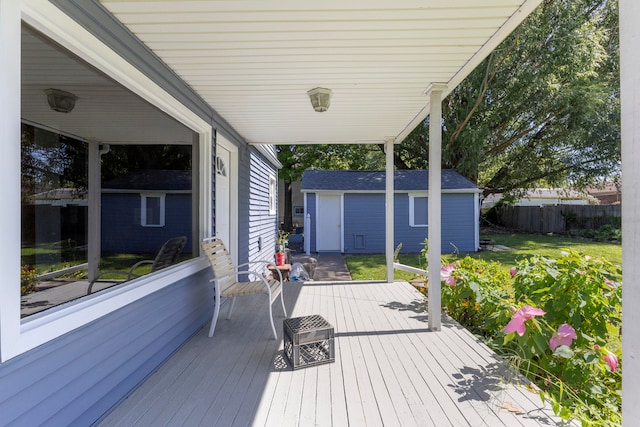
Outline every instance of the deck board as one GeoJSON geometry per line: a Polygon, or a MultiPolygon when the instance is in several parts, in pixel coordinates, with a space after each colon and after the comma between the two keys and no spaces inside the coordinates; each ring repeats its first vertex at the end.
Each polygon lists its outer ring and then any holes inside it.
{"type": "Polygon", "coordinates": [[[279,336],[277,341],[272,338],[266,302],[263,295],[238,298],[232,319],[227,320],[224,306],[213,338],[207,338],[208,328],[204,328],[102,421],[101,426],[368,426],[531,426],[560,424],[549,409],[543,407],[537,394],[507,383],[514,375],[496,355],[465,329],[443,315],[442,332],[429,332],[423,296],[407,283],[315,282],[304,284],[291,282],[285,284],[284,295],[289,317],[319,314],[335,327],[335,362],[292,371],[283,353],[282,326],[283,314],[278,302],[274,304],[274,318],[279,336]],[[506,409],[514,407],[521,409],[520,415],[506,409]]]}

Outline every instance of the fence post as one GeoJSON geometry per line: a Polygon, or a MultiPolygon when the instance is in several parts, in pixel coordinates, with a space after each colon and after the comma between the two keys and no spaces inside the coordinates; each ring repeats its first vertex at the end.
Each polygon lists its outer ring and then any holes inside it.
{"type": "Polygon", "coordinates": [[[305,215],[304,226],[304,248],[306,255],[310,255],[310,251],[311,229],[311,218],[310,214],[305,215]]]}

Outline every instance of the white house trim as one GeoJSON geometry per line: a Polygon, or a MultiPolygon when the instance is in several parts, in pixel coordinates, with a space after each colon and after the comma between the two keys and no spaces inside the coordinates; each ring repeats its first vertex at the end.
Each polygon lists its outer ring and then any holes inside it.
{"type": "Polygon", "coordinates": [[[640,322],[640,284],[640,223],[638,217],[640,210],[640,201],[637,190],[640,186],[640,169],[637,164],[640,153],[640,57],[637,53],[640,46],[640,3],[636,0],[620,0],[620,24],[621,92],[622,172],[623,176],[622,189],[625,198],[622,204],[622,227],[624,238],[622,243],[623,265],[623,329],[622,336],[624,376],[622,382],[622,406],[623,426],[628,427],[639,425],[640,419],[640,337],[637,326],[640,322]]]}
{"type": "MultiPolygon", "coordinates": [[[[429,294],[428,305],[428,324],[431,331],[439,331],[441,327],[441,286],[440,271],[441,249],[441,184],[442,130],[440,125],[429,127],[429,187],[428,210],[429,219],[428,236],[428,290],[429,294]]],[[[443,93],[446,89],[446,85],[438,84],[432,84],[428,90],[430,110],[430,123],[441,123],[442,117],[442,108],[441,104],[443,93]]]]}
{"type": "MultiPolygon", "coordinates": [[[[0,117],[0,135],[4,150],[0,160],[0,165],[4,170],[0,196],[4,200],[19,200],[20,176],[20,146],[6,141],[20,141],[20,65],[21,61],[20,40],[21,19],[146,100],[199,134],[199,169],[204,176],[210,176],[212,128],[209,124],[180,103],[106,46],[47,0],[2,1],[0,5],[0,84],[3,95],[4,110],[0,117]]],[[[21,320],[19,279],[20,253],[15,249],[20,247],[20,227],[5,227],[3,238],[5,243],[0,249],[0,268],[5,278],[0,285],[0,361],[5,361],[91,322],[126,305],[207,267],[207,263],[201,259],[193,259],[167,271],[143,277],[129,285],[101,294],[93,295],[46,311],[21,320]]],[[[210,180],[202,180],[199,190],[200,231],[204,235],[209,235],[211,230],[210,180]]],[[[5,222],[16,224],[20,223],[20,203],[5,205],[5,222]]]]}

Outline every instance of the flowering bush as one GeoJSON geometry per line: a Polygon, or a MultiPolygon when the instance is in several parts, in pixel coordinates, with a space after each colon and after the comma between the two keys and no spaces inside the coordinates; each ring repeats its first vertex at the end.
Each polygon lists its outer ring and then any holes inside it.
{"type": "Polygon", "coordinates": [[[579,418],[584,425],[619,425],[621,421],[621,368],[620,363],[621,287],[615,282],[622,272],[609,262],[588,257],[573,251],[566,251],[557,259],[534,257],[522,261],[508,273],[497,277],[486,273],[477,261],[461,260],[444,271],[443,304],[452,316],[463,323],[472,320],[474,324],[469,329],[482,329],[484,337],[496,351],[515,364],[541,389],[541,399],[550,401],[555,412],[564,418],[579,418]],[[481,306],[473,311],[476,318],[469,316],[466,308],[470,295],[476,298],[480,295],[481,306]],[[454,285],[447,285],[447,279],[452,276],[456,279],[454,285]],[[497,281],[501,282],[502,290],[497,288],[497,281]]]}
{"type": "Polygon", "coordinates": [[[442,305],[451,316],[473,333],[484,336],[492,336],[499,332],[510,315],[509,307],[513,300],[512,290],[509,285],[509,274],[503,271],[499,263],[473,259],[468,257],[441,268],[441,275],[444,282],[442,288],[442,305]]]}
{"type": "Polygon", "coordinates": [[[21,265],[21,295],[25,295],[35,291],[35,286],[38,280],[36,271],[34,267],[30,265],[21,265]]]}

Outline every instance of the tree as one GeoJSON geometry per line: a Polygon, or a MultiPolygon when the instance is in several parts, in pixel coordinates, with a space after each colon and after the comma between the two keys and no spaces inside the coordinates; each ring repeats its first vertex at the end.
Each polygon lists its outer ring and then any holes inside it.
{"type": "Polygon", "coordinates": [[[379,169],[384,163],[384,157],[376,147],[371,145],[357,145],[351,144],[335,145],[318,144],[320,145],[281,145],[277,147],[278,159],[283,166],[279,173],[279,178],[284,181],[284,220],[283,229],[290,232],[293,228],[292,209],[292,183],[301,179],[304,171],[311,168],[320,169],[351,169],[356,170],[379,169]]]}
{"type": "MultiPolygon", "coordinates": [[[[618,58],[617,0],[545,0],[537,10],[458,86],[443,100],[443,167],[455,169],[485,189],[485,193],[511,192],[539,185],[569,185],[580,188],[620,174],[620,138],[618,58]]],[[[396,150],[396,167],[413,169],[427,167],[429,120],[415,129],[396,150]]]]}

